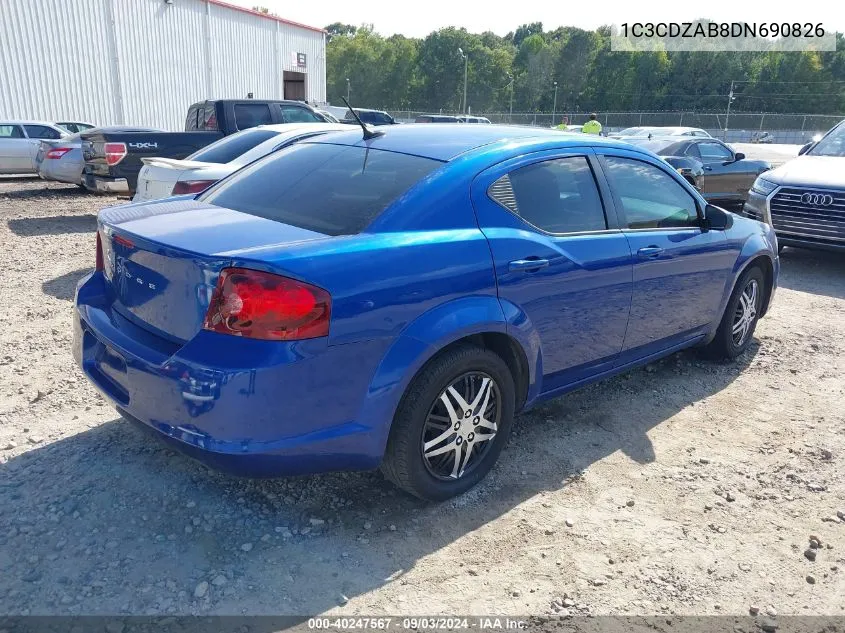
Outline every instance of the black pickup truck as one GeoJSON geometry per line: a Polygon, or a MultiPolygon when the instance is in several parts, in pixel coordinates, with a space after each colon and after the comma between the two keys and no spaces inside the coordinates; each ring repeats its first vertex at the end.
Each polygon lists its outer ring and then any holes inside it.
{"type": "Polygon", "coordinates": [[[182,159],[224,136],[259,125],[304,122],[325,122],[326,118],[302,101],[270,101],[247,99],[203,101],[191,105],[188,111],[184,132],[131,132],[121,133],[98,131],[82,134],[82,149],[85,166],[83,172],[83,183],[90,191],[130,194],[134,193],[143,157],[157,157],[182,159]]]}

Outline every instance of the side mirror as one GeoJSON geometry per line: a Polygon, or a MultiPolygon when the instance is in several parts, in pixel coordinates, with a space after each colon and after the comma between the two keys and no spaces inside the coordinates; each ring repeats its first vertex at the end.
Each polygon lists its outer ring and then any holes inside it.
{"type": "Polygon", "coordinates": [[[812,140],[804,145],[799,149],[798,156],[803,155],[807,153],[814,145],[815,144],[812,140]]]}
{"type": "Polygon", "coordinates": [[[746,158],[745,154],[741,152],[737,152],[734,156],[734,160],[737,161],[742,160],[746,158]]]}
{"type": "Polygon", "coordinates": [[[711,204],[707,204],[704,211],[705,216],[702,227],[705,230],[725,230],[729,228],[733,225],[733,218],[731,214],[724,210],[711,204]]]}

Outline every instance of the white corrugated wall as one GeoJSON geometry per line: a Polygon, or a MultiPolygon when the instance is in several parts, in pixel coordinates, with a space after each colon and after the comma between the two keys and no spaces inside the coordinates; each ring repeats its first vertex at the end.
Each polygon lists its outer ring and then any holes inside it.
{"type": "Polygon", "coordinates": [[[87,120],[101,125],[132,124],[175,130],[182,129],[189,104],[208,98],[243,98],[251,91],[255,98],[283,98],[283,70],[306,73],[306,97],[309,102],[325,102],[325,35],[319,31],[306,29],[202,0],[173,0],[173,4],[155,0],[0,0],[0,118],[87,120]],[[296,68],[292,53],[306,54],[306,68],[296,68]]]}

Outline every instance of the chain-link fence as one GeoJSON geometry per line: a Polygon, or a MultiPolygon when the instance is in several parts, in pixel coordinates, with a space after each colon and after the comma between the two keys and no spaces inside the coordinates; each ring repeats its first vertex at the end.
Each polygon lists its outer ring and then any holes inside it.
{"type": "MultiPolygon", "coordinates": [[[[647,126],[685,126],[705,129],[713,136],[734,142],[753,142],[761,139],[775,143],[792,143],[801,144],[826,131],[843,119],[845,115],[783,114],[740,112],[736,113],[674,111],[670,112],[598,112],[598,118],[607,132],[616,132],[628,127],[647,126]]],[[[566,117],[571,125],[580,125],[588,120],[590,113],[578,112],[538,113],[486,113],[472,112],[477,116],[484,116],[494,123],[505,123],[543,127],[555,127],[566,117]]],[[[413,122],[420,114],[457,114],[453,112],[393,111],[392,113],[397,120],[404,122],[413,122]]]]}

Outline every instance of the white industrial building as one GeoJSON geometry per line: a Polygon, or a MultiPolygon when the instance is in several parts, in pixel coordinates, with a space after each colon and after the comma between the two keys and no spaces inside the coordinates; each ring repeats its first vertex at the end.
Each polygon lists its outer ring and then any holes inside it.
{"type": "Polygon", "coordinates": [[[189,105],[204,99],[245,98],[251,93],[256,99],[304,99],[313,104],[326,102],[325,31],[214,0],[1,0],[0,5],[0,119],[78,120],[103,125],[127,124],[148,126],[168,130],[182,130],[189,105]]]}

